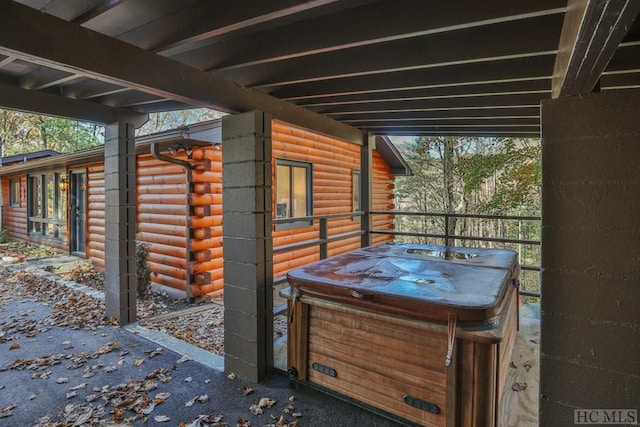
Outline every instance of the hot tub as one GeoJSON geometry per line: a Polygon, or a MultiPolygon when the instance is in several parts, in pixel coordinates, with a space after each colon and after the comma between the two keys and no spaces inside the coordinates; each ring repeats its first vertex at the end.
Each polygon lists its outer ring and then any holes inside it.
{"type": "Polygon", "coordinates": [[[293,378],[347,398],[401,420],[427,426],[491,426],[496,424],[500,398],[506,377],[518,323],[517,283],[518,273],[517,253],[509,250],[450,247],[431,245],[383,244],[343,254],[298,268],[288,273],[289,288],[282,293],[288,300],[290,323],[288,330],[288,356],[289,372],[293,378]]]}

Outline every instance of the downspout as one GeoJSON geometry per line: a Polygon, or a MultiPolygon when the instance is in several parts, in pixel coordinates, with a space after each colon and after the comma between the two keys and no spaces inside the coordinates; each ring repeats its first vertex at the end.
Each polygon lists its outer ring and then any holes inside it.
{"type": "Polygon", "coordinates": [[[176,164],[183,167],[185,171],[186,190],[187,190],[185,206],[186,210],[185,217],[186,255],[186,266],[185,270],[186,274],[186,294],[189,302],[193,302],[193,296],[191,286],[192,271],[191,254],[191,234],[190,229],[191,201],[192,173],[193,167],[191,163],[183,160],[166,156],[160,153],[159,145],[158,142],[153,142],[150,148],[153,157],[161,161],[176,164]]]}

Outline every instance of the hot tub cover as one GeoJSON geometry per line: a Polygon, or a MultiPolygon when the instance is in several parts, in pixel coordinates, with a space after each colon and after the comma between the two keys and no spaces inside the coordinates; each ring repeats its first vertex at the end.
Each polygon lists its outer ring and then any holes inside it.
{"type": "Polygon", "coordinates": [[[474,326],[490,324],[499,315],[502,303],[510,286],[517,283],[518,266],[516,251],[501,249],[486,249],[409,244],[381,244],[339,255],[292,270],[286,275],[295,296],[305,295],[348,304],[376,311],[435,322],[447,323],[449,316],[456,316],[459,326],[474,326]]]}

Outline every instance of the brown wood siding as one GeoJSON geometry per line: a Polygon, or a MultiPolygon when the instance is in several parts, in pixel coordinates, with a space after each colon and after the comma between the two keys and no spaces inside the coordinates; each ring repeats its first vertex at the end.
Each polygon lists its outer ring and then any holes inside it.
{"type": "Polygon", "coordinates": [[[27,180],[25,174],[20,176],[15,176],[2,178],[2,194],[3,200],[2,227],[7,233],[7,238],[13,240],[18,240],[29,241],[29,237],[27,231],[27,207],[26,190],[27,180]],[[19,206],[11,206],[10,195],[10,182],[16,179],[20,179],[20,201],[19,206]]]}
{"type": "MultiPolygon", "coordinates": [[[[277,159],[282,159],[312,163],[313,207],[312,215],[322,215],[352,212],[352,181],[353,171],[360,170],[360,147],[340,140],[315,133],[277,121],[272,122],[272,148],[273,152],[272,185],[275,190],[275,167],[277,159]]],[[[377,152],[374,152],[373,169],[373,209],[393,210],[393,177],[387,165],[377,152]]],[[[274,255],[274,276],[279,277],[291,269],[319,259],[319,247],[309,247],[274,255]]],[[[273,230],[273,243],[274,247],[318,238],[318,223],[311,226],[285,230],[273,230]]],[[[360,230],[360,220],[349,217],[328,220],[329,236],[360,230]]],[[[329,256],[360,248],[360,236],[350,238],[330,243],[327,248],[329,256]]],[[[374,228],[393,230],[393,222],[374,217],[374,228]]],[[[392,240],[392,236],[375,235],[374,243],[392,240]]],[[[272,208],[275,213],[275,197],[272,208]]]]}
{"type": "Polygon", "coordinates": [[[98,269],[103,270],[105,262],[105,183],[104,164],[100,163],[86,166],[87,174],[87,188],[86,237],[86,256],[98,269]]]}
{"type": "Polygon", "coordinates": [[[222,239],[222,185],[221,152],[209,147],[194,150],[192,157],[188,159],[183,152],[173,157],[192,162],[194,170],[190,172],[192,185],[187,189],[187,174],[182,166],[155,159],[150,155],[142,155],[137,157],[137,189],[138,209],[137,240],[150,244],[149,262],[152,272],[151,280],[154,284],[186,291],[188,257],[193,296],[212,295],[220,294],[223,286],[222,239]],[[190,256],[186,256],[187,238],[189,238],[190,256]],[[187,203],[188,197],[192,208],[187,213],[187,203]],[[187,223],[191,231],[187,231],[187,223]]]}

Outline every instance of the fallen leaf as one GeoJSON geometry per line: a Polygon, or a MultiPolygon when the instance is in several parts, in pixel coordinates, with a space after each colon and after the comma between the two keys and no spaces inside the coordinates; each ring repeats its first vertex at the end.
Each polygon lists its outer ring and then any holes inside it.
{"type": "Polygon", "coordinates": [[[139,366],[144,363],[144,359],[136,359],[134,362],[134,364],[135,366],[139,366]]]}
{"type": "Polygon", "coordinates": [[[148,355],[149,358],[152,358],[163,353],[163,349],[159,347],[152,351],[145,351],[144,353],[148,355]]]}
{"type": "Polygon", "coordinates": [[[181,358],[176,361],[176,363],[183,363],[187,361],[193,360],[193,358],[187,354],[184,354],[181,358]]]}
{"type": "Polygon", "coordinates": [[[29,400],[33,400],[37,397],[36,395],[32,393],[33,394],[30,394],[28,398],[29,400]]]}
{"type": "Polygon", "coordinates": [[[230,380],[234,380],[236,377],[237,376],[233,373],[231,373],[227,375],[227,378],[230,380]]]}
{"type": "Polygon", "coordinates": [[[141,412],[146,415],[148,415],[155,409],[156,403],[152,402],[150,402],[150,404],[144,408],[141,409],[141,412]]]}
{"type": "Polygon", "coordinates": [[[58,384],[68,383],[69,382],[69,378],[65,377],[61,377],[57,379],[56,382],[58,384]]]}
{"type": "Polygon", "coordinates": [[[267,397],[264,397],[260,399],[258,405],[263,408],[265,407],[270,408],[277,402],[267,397]]]}
{"type": "Polygon", "coordinates": [[[12,410],[16,408],[17,406],[18,405],[12,403],[8,405],[0,408],[0,418],[8,417],[9,416],[13,415],[12,410]]]}
{"type": "Polygon", "coordinates": [[[252,404],[249,409],[250,412],[254,415],[259,415],[263,414],[264,411],[263,410],[259,405],[253,404],[252,404]]]}
{"type": "Polygon", "coordinates": [[[162,392],[155,395],[154,401],[157,403],[160,403],[166,400],[171,394],[167,392],[162,392]]]}
{"type": "Polygon", "coordinates": [[[167,416],[164,415],[154,416],[154,421],[159,422],[165,422],[170,421],[170,418],[167,416]]]}
{"type": "Polygon", "coordinates": [[[184,381],[188,383],[192,381],[192,377],[190,376],[184,379],[184,381]]]}
{"type": "Polygon", "coordinates": [[[76,386],[70,388],[69,390],[72,391],[79,390],[85,388],[87,385],[87,383],[81,383],[76,386]]]}
{"type": "Polygon", "coordinates": [[[254,392],[253,388],[247,386],[243,386],[241,390],[242,390],[243,395],[246,396],[254,392]]]}
{"type": "Polygon", "coordinates": [[[66,394],[66,398],[69,399],[75,397],[77,395],[77,391],[71,391],[67,393],[66,394]]]}
{"type": "Polygon", "coordinates": [[[237,427],[250,427],[250,421],[248,420],[244,420],[244,419],[240,417],[237,421],[237,427]]]}
{"type": "Polygon", "coordinates": [[[18,349],[20,348],[20,344],[18,342],[14,342],[10,345],[9,350],[13,350],[18,349]]]}

